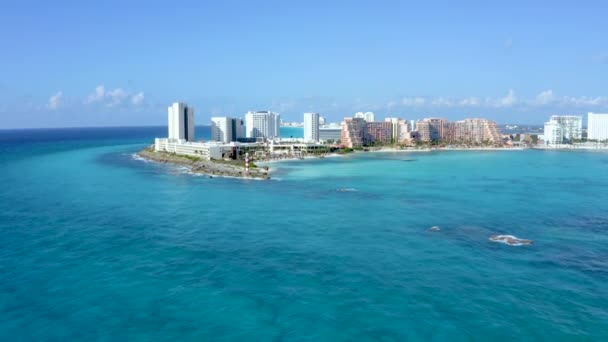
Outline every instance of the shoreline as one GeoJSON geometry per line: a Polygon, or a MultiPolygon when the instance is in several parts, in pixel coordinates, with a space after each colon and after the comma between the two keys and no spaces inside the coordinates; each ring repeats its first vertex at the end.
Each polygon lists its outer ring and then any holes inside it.
{"type": "Polygon", "coordinates": [[[204,175],[212,177],[232,178],[253,180],[266,180],[270,179],[270,172],[264,168],[252,167],[249,174],[245,173],[244,165],[240,166],[230,162],[211,160],[203,160],[195,157],[171,154],[166,152],[155,152],[148,147],[138,152],[134,153],[137,157],[147,161],[185,166],[189,168],[188,172],[194,175],[204,175]]]}

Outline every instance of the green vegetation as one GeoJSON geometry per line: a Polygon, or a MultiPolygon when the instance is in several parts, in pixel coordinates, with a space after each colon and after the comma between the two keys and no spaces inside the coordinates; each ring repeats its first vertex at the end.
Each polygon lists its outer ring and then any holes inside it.
{"type": "Polygon", "coordinates": [[[198,162],[202,160],[200,157],[191,156],[187,155],[181,155],[179,156],[190,160],[194,162],[198,162]]]}

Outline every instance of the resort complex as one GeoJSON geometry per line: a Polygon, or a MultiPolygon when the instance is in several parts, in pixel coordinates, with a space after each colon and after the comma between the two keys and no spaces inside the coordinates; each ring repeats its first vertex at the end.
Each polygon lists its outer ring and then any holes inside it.
{"type": "Polygon", "coordinates": [[[376,115],[372,112],[358,112],[352,117],[347,117],[339,124],[325,124],[326,119],[315,112],[303,113],[303,123],[297,125],[303,128],[303,138],[280,138],[281,117],[279,113],[268,111],[248,111],[244,119],[228,116],[211,116],[211,135],[209,141],[196,140],[194,109],[186,104],[177,102],[168,107],[168,137],[155,138],[154,151],[165,152],[208,160],[231,159],[244,159],[248,155],[257,160],[296,158],[333,152],[348,152],[353,149],[365,150],[383,148],[413,149],[426,148],[498,148],[521,147],[556,148],[598,148],[608,141],[608,114],[588,113],[588,135],[583,128],[583,117],[574,115],[552,115],[544,125],[543,134],[503,134],[495,122],[484,118],[468,118],[456,121],[434,117],[417,120],[408,120],[397,117],[388,117],[381,121],[375,121],[376,115]]]}

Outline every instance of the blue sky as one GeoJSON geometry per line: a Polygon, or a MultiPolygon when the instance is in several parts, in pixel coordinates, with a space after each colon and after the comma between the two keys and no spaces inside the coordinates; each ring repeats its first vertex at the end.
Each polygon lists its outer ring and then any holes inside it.
{"type": "Polygon", "coordinates": [[[211,115],[241,116],[248,110],[276,110],[287,120],[300,120],[304,111],[317,111],[335,122],[358,111],[374,111],[378,117],[397,116],[413,119],[436,115],[454,119],[475,116],[489,117],[503,123],[542,123],[549,114],[608,111],[608,4],[604,1],[434,1],[418,2],[394,1],[270,1],[144,2],[12,1],[0,5],[0,128],[141,125],[165,125],[167,105],[176,100],[185,101],[197,108],[197,124],[207,123],[211,115]]]}

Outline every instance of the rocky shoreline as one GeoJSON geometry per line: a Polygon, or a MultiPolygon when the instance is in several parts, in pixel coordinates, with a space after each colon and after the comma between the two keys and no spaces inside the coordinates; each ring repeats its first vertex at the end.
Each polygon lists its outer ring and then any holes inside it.
{"type": "Polygon", "coordinates": [[[195,157],[180,155],[164,152],[157,152],[148,147],[136,154],[146,160],[163,163],[170,163],[189,167],[191,172],[196,173],[219,177],[231,177],[247,179],[270,179],[269,171],[265,168],[261,167],[251,167],[248,174],[245,173],[244,161],[241,166],[235,161],[220,161],[212,160],[210,161],[195,157]]]}

